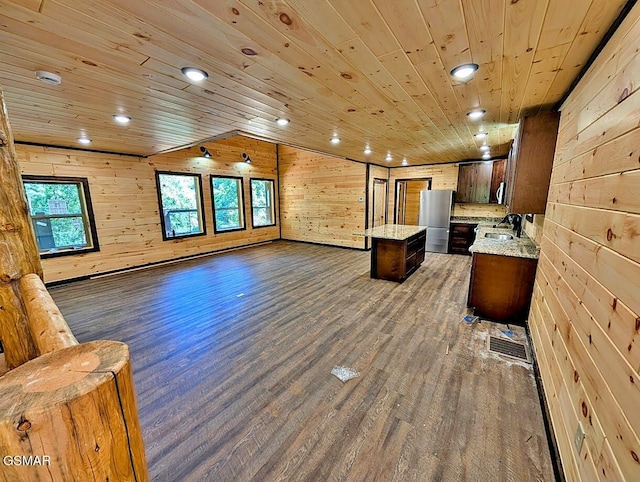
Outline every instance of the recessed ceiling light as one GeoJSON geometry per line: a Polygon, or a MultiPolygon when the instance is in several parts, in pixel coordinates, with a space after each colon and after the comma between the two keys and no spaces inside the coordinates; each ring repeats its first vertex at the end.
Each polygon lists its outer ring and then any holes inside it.
{"type": "Polygon", "coordinates": [[[81,137],[77,139],[78,142],[82,144],[87,145],[91,143],[91,139],[86,137],[81,137]]]}
{"type": "Polygon", "coordinates": [[[285,126],[286,125],[290,122],[289,119],[283,118],[277,118],[276,121],[277,124],[281,126],[285,126]]]}
{"type": "Polygon", "coordinates": [[[38,70],[40,71],[35,71],[36,78],[41,81],[48,84],[53,85],[60,85],[62,80],[60,76],[54,73],[46,71],[42,71],[38,70]]]}
{"type": "Polygon", "coordinates": [[[478,64],[472,63],[463,64],[456,67],[451,71],[451,75],[460,80],[466,80],[470,78],[478,69],[478,64]]]}
{"type": "Polygon", "coordinates": [[[491,156],[489,152],[488,151],[483,154],[482,158],[486,160],[489,159],[490,159],[491,156]]]}
{"type": "Polygon", "coordinates": [[[406,158],[403,158],[402,165],[404,166],[408,165],[408,162],[406,158]]]}
{"type": "Polygon", "coordinates": [[[121,114],[115,114],[112,116],[115,121],[121,124],[126,124],[130,122],[131,121],[131,117],[121,114]]]}
{"type": "Polygon", "coordinates": [[[485,144],[485,145],[480,146],[480,150],[485,151],[489,151],[490,147],[491,146],[489,146],[485,144]]]}
{"type": "Polygon", "coordinates": [[[333,136],[330,140],[331,144],[332,144],[336,145],[340,143],[340,138],[333,136]]]}
{"type": "Polygon", "coordinates": [[[181,69],[182,74],[189,78],[191,80],[196,82],[201,81],[208,78],[208,73],[203,70],[197,68],[191,67],[185,67],[181,69]]]}
{"type": "Polygon", "coordinates": [[[486,132],[479,132],[475,134],[474,133],[474,137],[476,137],[478,139],[483,139],[487,137],[488,135],[488,133],[486,132]]]}
{"type": "Polygon", "coordinates": [[[467,116],[472,120],[476,120],[482,117],[486,112],[485,110],[481,109],[476,109],[467,113],[467,116]]]}
{"type": "Polygon", "coordinates": [[[387,161],[392,161],[392,159],[393,159],[391,154],[389,153],[388,153],[385,159],[387,161]]]}
{"type": "Polygon", "coordinates": [[[367,145],[364,150],[365,151],[363,151],[365,155],[368,155],[372,153],[372,151],[370,147],[370,146],[367,145]]]}

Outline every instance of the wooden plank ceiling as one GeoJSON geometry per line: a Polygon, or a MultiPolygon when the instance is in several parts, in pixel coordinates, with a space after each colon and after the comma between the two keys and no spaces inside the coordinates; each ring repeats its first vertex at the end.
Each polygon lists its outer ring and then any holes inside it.
{"type": "Polygon", "coordinates": [[[624,0],[113,0],[0,0],[0,86],[4,91],[14,135],[18,141],[79,148],[76,138],[85,135],[93,140],[88,149],[143,155],[158,153],[237,131],[279,142],[387,166],[398,166],[405,157],[410,165],[480,158],[480,143],[472,134],[486,130],[492,156],[505,155],[519,117],[552,107],[561,98],[624,5],[624,0]],[[465,61],[480,65],[475,77],[466,82],[454,80],[448,72],[465,61]],[[189,65],[208,71],[209,78],[199,83],[188,81],[179,70],[189,65]],[[63,77],[60,85],[47,85],[34,77],[37,70],[50,71],[63,77]],[[476,107],[487,110],[484,119],[471,122],[465,114],[476,107]],[[126,127],[115,123],[111,117],[118,112],[133,117],[126,127]],[[275,124],[277,116],[291,120],[284,128],[275,124]],[[342,140],[337,146],[328,142],[335,133],[342,140]],[[370,156],[362,153],[366,144],[372,148],[370,156]],[[389,152],[394,160],[384,160],[389,152]]]}

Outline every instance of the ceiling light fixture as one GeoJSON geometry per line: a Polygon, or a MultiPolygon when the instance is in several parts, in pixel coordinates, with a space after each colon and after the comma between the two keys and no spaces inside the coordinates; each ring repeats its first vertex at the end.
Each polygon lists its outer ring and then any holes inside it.
{"type": "Polygon", "coordinates": [[[467,116],[472,120],[476,120],[481,118],[486,112],[485,110],[481,109],[476,109],[467,113],[467,116]]]}
{"type": "Polygon", "coordinates": [[[458,66],[451,70],[451,75],[457,79],[462,80],[466,80],[470,78],[479,68],[478,64],[472,63],[463,64],[458,66]]]}
{"type": "Polygon", "coordinates": [[[365,155],[370,155],[372,152],[371,148],[367,145],[364,150],[365,151],[363,151],[365,155]]]}
{"type": "Polygon", "coordinates": [[[60,85],[62,80],[60,76],[52,72],[44,71],[38,70],[40,71],[35,71],[36,78],[41,81],[47,84],[52,85],[60,85]]]}
{"type": "Polygon", "coordinates": [[[80,137],[76,140],[81,144],[87,145],[91,143],[91,139],[86,137],[80,137]]]}
{"type": "Polygon", "coordinates": [[[181,69],[182,74],[189,78],[191,80],[197,82],[204,80],[208,78],[208,73],[203,70],[197,68],[191,67],[185,67],[181,69]]]}
{"type": "Polygon", "coordinates": [[[487,160],[491,158],[491,156],[489,152],[490,151],[487,151],[483,154],[482,159],[483,159],[487,160]]]}
{"type": "Polygon", "coordinates": [[[480,146],[480,150],[485,151],[489,151],[490,147],[491,146],[489,146],[485,144],[485,145],[480,146]]]}
{"type": "Polygon", "coordinates": [[[241,157],[247,164],[251,164],[253,162],[247,153],[242,153],[241,157]]]}
{"type": "Polygon", "coordinates": [[[385,160],[389,162],[389,161],[393,161],[391,160],[393,159],[391,154],[389,152],[386,156],[385,160]]]}
{"type": "Polygon", "coordinates": [[[283,118],[277,118],[276,121],[277,124],[281,126],[286,126],[290,121],[289,119],[283,118]]]}
{"type": "Polygon", "coordinates": [[[406,158],[403,158],[402,165],[404,166],[408,165],[408,162],[406,158]]]}
{"type": "Polygon", "coordinates": [[[206,158],[211,158],[212,156],[208,150],[205,146],[200,146],[200,151],[202,152],[202,156],[206,158]]]}
{"type": "Polygon", "coordinates": [[[335,136],[330,139],[331,144],[336,145],[340,143],[340,138],[339,138],[335,136]]]}
{"type": "Polygon", "coordinates": [[[115,114],[112,116],[115,121],[121,124],[127,124],[131,121],[131,117],[121,114],[115,114]]]}
{"type": "Polygon", "coordinates": [[[474,137],[476,137],[476,139],[483,139],[487,137],[488,135],[488,133],[486,132],[479,132],[475,134],[474,133],[474,137]]]}

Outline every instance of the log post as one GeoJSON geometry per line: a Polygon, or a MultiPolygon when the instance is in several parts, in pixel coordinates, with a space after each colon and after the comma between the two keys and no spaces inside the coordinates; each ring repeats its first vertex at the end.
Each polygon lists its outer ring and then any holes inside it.
{"type": "Polygon", "coordinates": [[[113,341],[95,341],[62,349],[36,358],[0,377],[0,445],[3,458],[0,481],[25,482],[40,480],[99,481],[148,481],[143,441],[139,425],[128,349],[125,344],[113,341]]]}
{"type": "Polygon", "coordinates": [[[42,278],[42,268],[33,227],[30,220],[28,208],[14,146],[13,139],[2,92],[0,89],[0,338],[4,345],[6,362],[9,368],[13,368],[33,358],[36,354],[27,324],[27,319],[17,289],[16,282],[25,274],[34,273],[42,278]]]}

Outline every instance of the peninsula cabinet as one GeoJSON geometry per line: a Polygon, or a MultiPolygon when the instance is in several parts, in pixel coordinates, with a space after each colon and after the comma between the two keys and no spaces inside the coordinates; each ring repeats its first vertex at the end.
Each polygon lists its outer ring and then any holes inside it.
{"type": "Polygon", "coordinates": [[[512,144],[507,163],[506,186],[506,199],[505,203],[509,212],[524,214],[544,214],[547,200],[560,116],[559,112],[547,112],[533,116],[525,117],[520,121],[517,133],[512,144]]]}

